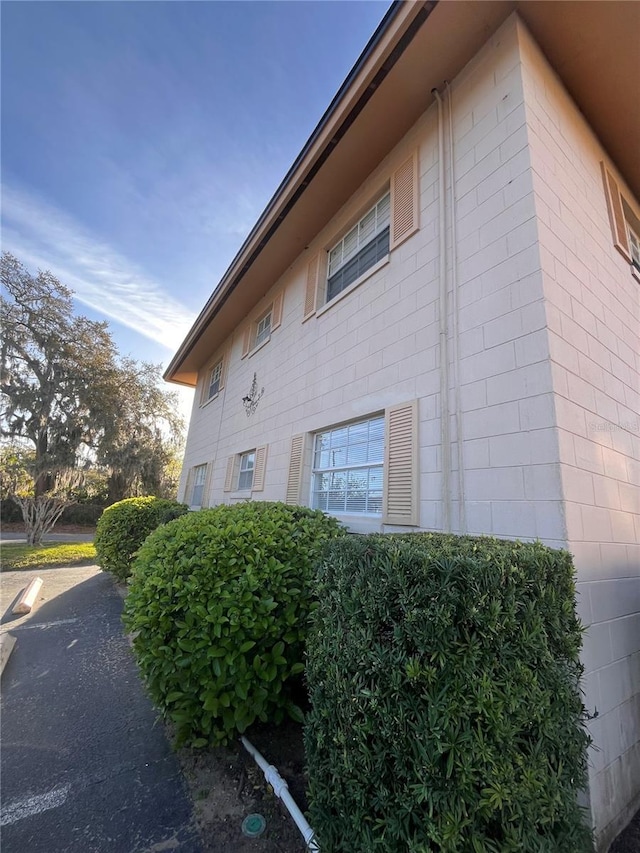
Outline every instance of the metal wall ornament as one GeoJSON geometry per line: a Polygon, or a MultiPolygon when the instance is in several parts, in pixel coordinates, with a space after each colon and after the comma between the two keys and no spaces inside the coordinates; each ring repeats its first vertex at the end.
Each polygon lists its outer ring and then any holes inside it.
{"type": "Polygon", "coordinates": [[[252,384],[248,395],[244,396],[242,400],[247,417],[249,417],[256,412],[258,404],[264,393],[264,386],[258,393],[257,374],[254,373],[252,384]]]}

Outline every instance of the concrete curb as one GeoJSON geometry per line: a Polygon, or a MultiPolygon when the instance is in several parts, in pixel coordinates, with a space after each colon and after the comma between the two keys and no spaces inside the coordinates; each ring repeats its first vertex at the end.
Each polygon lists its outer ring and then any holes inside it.
{"type": "Polygon", "coordinates": [[[18,600],[12,611],[15,615],[30,613],[33,606],[43,584],[42,578],[36,576],[28,585],[18,600]]]}
{"type": "Polygon", "coordinates": [[[2,673],[16,643],[16,637],[15,637],[7,633],[0,635],[0,676],[2,673]]]}

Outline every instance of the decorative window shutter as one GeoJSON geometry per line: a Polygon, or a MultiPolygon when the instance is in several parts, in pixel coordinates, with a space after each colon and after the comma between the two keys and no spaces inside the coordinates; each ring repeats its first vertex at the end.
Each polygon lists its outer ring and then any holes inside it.
{"type": "Polygon", "coordinates": [[[319,256],[317,255],[308,263],[306,286],[304,309],[303,321],[315,314],[316,308],[317,290],[318,280],[319,256]]]}
{"type": "Polygon", "coordinates": [[[183,498],[183,502],[187,504],[187,505],[191,505],[192,492],[193,478],[194,469],[190,467],[187,477],[183,498]]]}
{"type": "Polygon", "coordinates": [[[263,491],[264,485],[266,468],[267,450],[268,446],[264,445],[256,448],[255,465],[254,470],[252,491],[263,491]]]}
{"type": "Polygon", "coordinates": [[[219,391],[222,391],[225,385],[229,358],[229,354],[228,349],[223,355],[222,362],[222,366],[219,387],[219,391]]]}
{"type": "Polygon", "coordinates": [[[210,490],[213,466],[213,462],[209,462],[211,463],[207,463],[203,488],[201,508],[205,508],[209,507],[209,494],[210,490]]]}
{"type": "Polygon", "coordinates": [[[274,300],[272,309],[271,326],[272,331],[280,326],[282,321],[283,295],[282,291],[276,295],[274,300]]]}
{"type": "Polygon", "coordinates": [[[417,526],[419,521],[418,480],[419,476],[418,463],[418,404],[416,400],[408,403],[393,406],[385,411],[385,456],[384,475],[383,520],[385,524],[417,526]]]}
{"type": "Polygon", "coordinates": [[[624,256],[627,261],[631,262],[631,256],[626,224],[621,195],[619,189],[617,181],[602,161],[601,166],[602,172],[608,211],[615,248],[624,256]]]}
{"type": "Polygon", "coordinates": [[[292,437],[291,446],[290,462],[288,476],[285,503],[290,504],[300,504],[302,477],[304,458],[304,450],[305,434],[300,434],[292,437]]]}
{"type": "Polygon", "coordinates": [[[418,229],[419,208],[418,201],[418,153],[416,149],[412,154],[393,174],[391,180],[391,221],[390,250],[394,249],[418,229]]]}
{"type": "Polygon", "coordinates": [[[242,359],[248,355],[250,349],[252,332],[253,324],[249,323],[245,329],[243,338],[242,359]]]}
{"type": "Polygon", "coordinates": [[[225,492],[228,492],[232,490],[234,486],[234,478],[236,462],[236,457],[237,456],[233,455],[228,458],[227,462],[225,478],[224,489],[225,492]]]}

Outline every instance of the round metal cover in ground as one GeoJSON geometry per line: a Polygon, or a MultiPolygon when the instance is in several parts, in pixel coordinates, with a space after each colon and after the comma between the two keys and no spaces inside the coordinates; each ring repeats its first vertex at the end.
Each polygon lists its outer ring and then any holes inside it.
{"type": "Polygon", "coordinates": [[[242,832],[246,837],[253,838],[259,837],[264,831],[266,827],[266,820],[261,814],[250,814],[242,821],[242,832]]]}

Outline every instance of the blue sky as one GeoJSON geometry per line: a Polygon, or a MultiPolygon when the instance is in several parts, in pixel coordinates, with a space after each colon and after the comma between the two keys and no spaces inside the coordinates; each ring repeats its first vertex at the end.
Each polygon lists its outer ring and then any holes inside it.
{"type": "Polygon", "coordinates": [[[166,365],[386,11],[388,2],[315,0],[244,2],[2,2],[2,248],[16,254],[30,270],[49,269],[76,292],[78,312],[109,321],[120,352],[166,365]]]}

